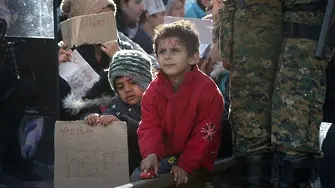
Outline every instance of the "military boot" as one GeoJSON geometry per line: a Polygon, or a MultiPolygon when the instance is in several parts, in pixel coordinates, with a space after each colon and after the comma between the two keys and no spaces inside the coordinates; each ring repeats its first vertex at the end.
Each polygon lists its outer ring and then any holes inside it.
{"type": "Polygon", "coordinates": [[[270,188],[272,187],[271,182],[271,177],[272,163],[273,155],[269,153],[265,154],[264,154],[249,156],[243,158],[242,169],[242,177],[241,188],[270,188]]]}
{"type": "Polygon", "coordinates": [[[285,156],[287,157],[282,157],[279,164],[280,164],[280,174],[278,184],[278,188],[310,188],[310,183],[309,181],[313,172],[315,162],[313,157],[305,156],[307,157],[301,157],[285,156]]]}

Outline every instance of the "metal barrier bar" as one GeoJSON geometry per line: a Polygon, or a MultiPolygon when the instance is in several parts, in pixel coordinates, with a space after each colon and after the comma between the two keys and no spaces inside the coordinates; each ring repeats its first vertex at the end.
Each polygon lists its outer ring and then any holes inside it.
{"type": "MultiPolygon", "coordinates": [[[[139,181],[123,185],[116,187],[117,188],[154,188],[167,187],[174,186],[175,182],[172,175],[168,174],[163,174],[153,179],[139,181]]],[[[231,158],[227,158],[220,160],[220,159],[215,162],[214,169],[212,173],[212,174],[216,174],[224,171],[229,168],[239,163],[235,160],[231,158]]],[[[206,177],[210,175],[209,174],[205,174],[201,172],[196,172],[189,175],[189,182],[191,182],[200,178],[206,177]]]]}

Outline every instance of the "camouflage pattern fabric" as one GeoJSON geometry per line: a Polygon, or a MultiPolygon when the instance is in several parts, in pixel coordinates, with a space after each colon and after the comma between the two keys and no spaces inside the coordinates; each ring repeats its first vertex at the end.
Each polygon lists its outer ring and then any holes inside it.
{"type": "MultiPolygon", "coordinates": [[[[317,42],[309,39],[289,38],[285,38],[282,45],[282,49],[278,64],[279,68],[277,74],[273,96],[272,111],[272,143],[276,146],[276,149],[288,155],[300,156],[309,154],[318,156],[320,154],[319,139],[319,130],[322,120],[322,108],[325,98],[326,84],[325,71],[327,64],[327,60],[320,61],[314,58],[317,42]]],[[[287,23],[298,23],[312,25],[322,25],[324,13],[316,11],[314,12],[292,12],[288,11],[283,13],[283,20],[287,23]]],[[[299,3],[310,3],[312,0],[300,0],[296,1],[290,0],[285,2],[287,7],[299,3]]]]}
{"type": "MultiPolygon", "coordinates": [[[[289,39],[283,37],[283,20],[307,24],[320,24],[323,18],[320,13],[300,12],[291,13],[282,11],[282,5],[280,0],[261,1],[257,0],[233,0],[225,2],[224,8],[219,11],[219,16],[221,28],[220,37],[220,47],[222,59],[231,62],[231,111],[230,118],[233,131],[234,155],[236,157],[276,150],[291,155],[301,155],[318,152],[317,142],[318,128],[321,122],[322,114],[322,104],[324,100],[325,86],[324,71],[327,62],[315,60],[313,56],[316,48],[316,41],[305,39],[289,39]]],[[[287,0],[285,6],[301,3],[307,3],[312,0],[301,0],[295,1],[287,0]]]]}

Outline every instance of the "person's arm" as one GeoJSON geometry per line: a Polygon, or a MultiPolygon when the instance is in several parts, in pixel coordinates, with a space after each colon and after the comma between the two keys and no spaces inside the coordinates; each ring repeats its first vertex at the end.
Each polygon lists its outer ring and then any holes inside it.
{"type": "Polygon", "coordinates": [[[138,131],[137,131],[140,150],[142,158],[145,159],[148,155],[152,154],[156,154],[159,158],[165,155],[165,151],[164,147],[162,134],[163,132],[163,128],[161,124],[161,121],[159,116],[157,107],[159,104],[155,101],[156,97],[155,95],[155,91],[149,87],[143,96],[141,105],[142,115],[142,119],[139,125],[138,131]]]}
{"type": "Polygon", "coordinates": [[[191,7],[187,10],[186,11],[184,17],[187,18],[197,18],[197,16],[194,10],[193,11],[193,7],[191,7]]]}
{"type": "Polygon", "coordinates": [[[196,120],[196,124],[184,149],[178,160],[177,165],[184,169],[186,172],[191,173],[195,170],[200,169],[201,167],[202,160],[210,155],[213,155],[212,162],[214,163],[216,156],[217,156],[220,144],[221,128],[220,123],[224,107],[223,97],[218,90],[214,83],[209,85],[204,89],[198,104],[198,108],[199,112],[198,116],[196,120]]]}

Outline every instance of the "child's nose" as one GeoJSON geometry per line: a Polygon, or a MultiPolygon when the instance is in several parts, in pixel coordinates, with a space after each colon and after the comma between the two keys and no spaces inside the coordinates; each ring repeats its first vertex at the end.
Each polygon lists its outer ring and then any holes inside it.
{"type": "Polygon", "coordinates": [[[171,59],[171,55],[170,51],[167,51],[164,56],[165,59],[171,59]]]}
{"type": "Polygon", "coordinates": [[[129,86],[125,86],[125,92],[127,92],[131,91],[131,87],[129,86]]]}

